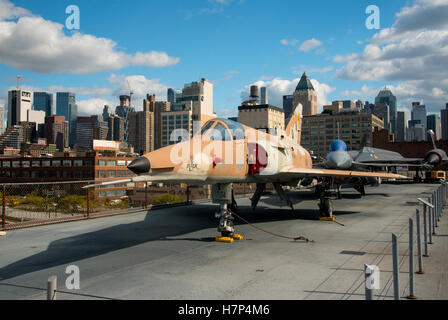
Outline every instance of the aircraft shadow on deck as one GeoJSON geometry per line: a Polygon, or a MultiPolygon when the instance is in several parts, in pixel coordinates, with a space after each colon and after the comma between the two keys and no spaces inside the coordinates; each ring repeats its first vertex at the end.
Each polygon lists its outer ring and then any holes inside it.
{"type": "MultiPolygon", "coordinates": [[[[74,262],[98,256],[119,250],[139,245],[147,242],[159,240],[175,241],[184,240],[211,242],[215,239],[211,237],[203,238],[196,238],[174,239],[177,237],[206,229],[213,229],[217,227],[218,219],[214,218],[213,214],[218,208],[213,205],[180,207],[166,211],[156,211],[148,212],[143,221],[117,225],[99,230],[56,240],[50,243],[46,250],[15,262],[0,269],[0,281],[11,279],[22,275],[63,265],[68,265],[74,262]]],[[[319,217],[318,209],[300,209],[299,203],[294,211],[287,207],[268,208],[261,205],[254,212],[250,206],[238,206],[238,215],[254,224],[274,221],[315,220],[319,217]]],[[[236,217],[235,226],[246,224],[236,217]]],[[[356,212],[341,212],[335,211],[335,215],[355,213],[356,212]]]]}

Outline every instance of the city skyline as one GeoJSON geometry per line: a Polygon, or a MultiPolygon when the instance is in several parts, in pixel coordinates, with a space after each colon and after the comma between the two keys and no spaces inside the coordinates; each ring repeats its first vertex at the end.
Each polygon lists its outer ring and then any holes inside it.
{"type": "MultiPolygon", "coordinates": [[[[117,96],[134,91],[134,106],[139,110],[146,94],[156,94],[158,100],[166,100],[166,92],[169,87],[181,88],[184,83],[202,78],[208,78],[215,86],[215,110],[218,116],[234,116],[250,85],[255,84],[268,87],[270,104],[281,107],[283,95],[291,94],[304,70],[308,73],[318,94],[319,110],[331,101],[345,99],[372,101],[381,88],[387,85],[398,98],[398,110],[410,112],[412,101],[420,101],[428,106],[429,113],[438,113],[448,100],[447,83],[431,63],[435,58],[446,59],[443,52],[446,23],[436,15],[429,24],[424,18],[428,12],[445,12],[448,6],[440,1],[416,0],[409,4],[405,1],[396,1],[392,4],[385,1],[376,1],[381,15],[381,30],[368,30],[365,26],[367,4],[349,0],[344,6],[327,1],[323,10],[321,5],[305,3],[297,4],[287,2],[288,11],[280,5],[267,2],[207,0],[189,4],[176,2],[176,10],[172,10],[174,2],[148,4],[141,1],[132,3],[132,13],[123,12],[124,2],[106,6],[102,0],[92,3],[82,0],[75,3],[80,9],[80,31],[65,30],[65,8],[72,3],[43,1],[36,2],[0,0],[2,9],[1,22],[14,33],[26,28],[31,34],[17,39],[25,47],[14,52],[0,51],[0,76],[2,80],[0,103],[6,105],[5,93],[15,87],[15,75],[22,74],[22,89],[34,91],[69,91],[77,94],[80,115],[100,114],[104,105],[117,106],[117,96]],[[30,46],[26,42],[34,38],[42,40],[42,47],[50,41],[55,48],[52,64],[47,53],[38,46],[35,54],[29,54],[30,46]],[[251,19],[269,18],[277,23],[275,27],[249,24],[249,11],[251,19]],[[352,17],[333,25],[331,15],[343,12],[352,17]],[[151,21],[134,18],[146,12],[153,13],[151,21]],[[170,23],[154,33],[151,28],[168,19],[170,23]],[[410,70],[405,67],[417,59],[426,62],[424,66],[417,64],[410,70]],[[297,20],[293,12],[300,8],[306,15],[297,20]],[[86,48],[102,50],[100,55],[84,52],[86,48]],[[44,31],[54,36],[48,41],[41,36],[44,31]],[[72,53],[60,47],[62,42],[71,47],[72,53]],[[183,35],[174,31],[179,28],[190,31],[183,35]],[[129,19],[125,26],[114,21],[129,19]],[[200,37],[194,37],[192,30],[198,30],[200,37]],[[390,68],[400,62],[401,68],[390,68]],[[438,37],[443,40],[427,42],[438,37]],[[147,38],[140,37],[141,31],[147,38]],[[74,52],[81,58],[75,59],[74,52]],[[58,60],[64,58],[65,64],[58,60]]],[[[7,37],[2,40],[2,47],[8,43],[7,37]]]]}

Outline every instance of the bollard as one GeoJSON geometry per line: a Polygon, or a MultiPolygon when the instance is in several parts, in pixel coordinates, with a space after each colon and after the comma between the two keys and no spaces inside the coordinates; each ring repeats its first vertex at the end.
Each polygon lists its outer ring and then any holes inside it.
{"type": "Polygon", "coordinates": [[[437,209],[437,205],[435,193],[433,195],[433,202],[432,202],[435,206],[435,207],[432,211],[432,234],[435,235],[436,235],[435,223],[436,219],[435,220],[437,209]]]}
{"type": "Polygon", "coordinates": [[[47,286],[47,300],[56,300],[57,281],[57,276],[52,276],[48,279],[47,286]]]}
{"type": "Polygon", "coordinates": [[[5,230],[6,228],[6,187],[7,186],[3,185],[2,196],[2,230],[5,230]]]}
{"type": "Polygon", "coordinates": [[[396,235],[392,233],[392,248],[393,266],[393,270],[394,290],[394,300],[400,300],[399,283],[399,264],[398,259],[399,261],[398,254],[398,240],[396,235]]]}
{"type": "Polygon", "coordinates": [[[368,300],[373,300],[373,291],[371,287],[371,281],[370,276],[372,275],[373,269],[372,271],[369,265],[365,264],[364,266],[365,280],[365,299],[368,300]]]}
{"type": "Polygon", "coordinates": [[[418,298],[414,295],[414,233],[413,235],[414,229],[414,223],[413,219],[409,219],[409,294],[406,298],[414,300],[418,298]]]}
{"type": "Polygon", "coordinates": [[[425,252],[424,257],[429,257],[428,250],[428,241],[427,217],[428,206],[424,205],[423,220],[424,238],[425,252]]]}
{"type": "Polygon", "coordinates": [[[417,236],[418,246],[417,244],[418,252],[418,259],[419,269],[417,272],[417,274],[424,274],[423,265],[422,255],[421,236],[421,228],[420,213],[418,209],[416,211],[417,231],[417,236]]]}
{"type": "MultiPolygon", "coordinates": [[[[428,208],[428,226],[429,240],[428,244],[433,244],[432,237],[432,211],[435,209],[433,208],[428,208]]],[[[431,198],[428,198],[429,203],[433,204],[431,200],[431,198]]]]}

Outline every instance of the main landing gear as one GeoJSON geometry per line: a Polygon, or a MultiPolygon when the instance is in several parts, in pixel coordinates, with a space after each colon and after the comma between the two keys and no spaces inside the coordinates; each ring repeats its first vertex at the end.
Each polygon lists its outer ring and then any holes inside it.
{"type": "Polygon", "coordinates": [[[243,237],[235,233],[234,222],[234,218],[232,214],[232,209],[234,213],[237,207],[233,192],[232,184],[217,184],[212,186],[212,193],[213,203],[216,203],[220,205],[219,211],[215,215],[216,218],[219,218],[218,230],[221,234],[221,237],[217,237],[216,241],[220,242],[231,243],[235,240],[242,240],[243,237]]]}

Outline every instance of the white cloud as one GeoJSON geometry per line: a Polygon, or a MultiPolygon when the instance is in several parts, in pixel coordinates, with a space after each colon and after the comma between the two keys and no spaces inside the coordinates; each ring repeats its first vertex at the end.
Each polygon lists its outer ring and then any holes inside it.
{"type": "Polygon", "coordinates": [[[307,52],[319,47],[323,44],[322,42],[314,38],[313,38],[303,42],[301,46],[299,47],[299,51],[307,52]]]}
{"type": "Polygon", "coordinates": [[[294,46],[298,44],[298,40],[291,40],[283,39],[279,42],[283,45],[288,46],[294,46]]]}
{"type": "MultiPolygon", "coordinates": [[[[269,103],[278,107],[282,107],[283,103],[283,95],[292,95],[294,92],[300,80],[300,77],[292,80],[287,80],[279,78],[275,78],[271,80],[267,81],[260,80],[252,84],[261,87],[267,87],[269,95],[269,103]]],[[[314,79],[310,79],[311,82],[316,91],[318,98],[318,103],[320,110],[322,106],[328,104],[327,95],[335,90],[335,88],[328,85],[320,82],[314,79]]],[[[247,100],[249,96],[250,85],[244,88],[241,92],[241,100],[247,100]]]]}
{"type": "Polygon", "coordinates": [[[91,98],[93,99],[81,100],[77,101],[78,109],[78,114],[82,116],[83,115],[95,115],[102,114],[103,109],[105,105],[107,105],[111,106],[113,111],[114,111],[114,107],[116,103],[110,101],[105,99],[97,98],[91,98]]]}
{"type": "Polygon", "coordinates": [[[28,12],[21,8],[15,7],[7,0],[0,0],[0,9],[6,6],[7,12],[0,15],[0,61],[17,69],[27,69],[39,73],[50,74],[59,73],[85,74],[120,69],[134,65],[153,67],[163,67],[175,65],[179,62],[179,58],[170,57],[164,52],[153,51],[149,52],[138,52],[134,55],[116,50],[116,43],[112,40],[105,38],[98,38],[94,36],[77,32],[69,36],[64,33],[64,25],[47,20],[37,16],[24,16],[28,12]],[[18,17],[18,21],[6,21],[7,17],[18,17]]]}
{"type": "Polygon", "coordinates": [[[134,75],[130,76],[118,75],[113,74],[107,79],[110,83],[116,85],[112,92],[112,96],[128,95],[132,89],[133,95],[133,106],[138,110],[142,110],[142,102],[144,98],[145,100],[147,94],[155,94],[157,100],[165,100],[166,96],[167,90],[170,86],[160,83],[160,79],[148,79],[142,75],[134,75]]]}
{"type": "Polygon", "coordinates": [[[15,19],[19,17],[32,15],[31,12],[23,8],[14,6],[10,1],[6,0],[0,0],[0,20],[7,19],[15,19]]]}
{"type": "Polygon", "coordinates": [[[396,20],[392,27],[384,29],[373,36],[360,54],[355,53],[344,56],[333,57],[335,62],[344,63],[343,67],[337,70],[336,74],[337,78],[359,81],[376,81],[381,80],[397,82],[390,87],[397,96],[401,105],[409,105],[413,101],[423,99],[429,108],[429,110],[438,111],[448,99],[448,83],[446,79],[446,67],[448,63],[448,19],[448,0],[416,0],[411,4],[404,7],[396,16],[396,20]]]}

